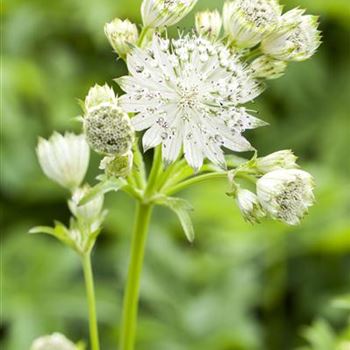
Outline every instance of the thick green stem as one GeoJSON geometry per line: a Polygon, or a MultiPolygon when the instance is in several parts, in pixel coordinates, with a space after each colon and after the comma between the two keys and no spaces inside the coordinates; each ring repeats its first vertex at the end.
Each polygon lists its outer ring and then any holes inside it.
{"type": "Polygon", "coordinates": [[[95,299],[94,284],[91,263],[91,258],[90,253],[85,253],[82,258],[82,262],[83,266],[84,276],[86,287],[87,300],[88,304],[89,319],[90,341],[92,350],[100,350],[99,341],[97,321],[95,299]]]}
{"type": "Polygon", "coordinates": [[[139,202],[137,206],[133,236],[131,246],[131,254],[128,273],[127,283],[124,298],[121,330],[120,337],[120,350],[134,350],[136,330],[140,281],[140,280],[144,257],[145,246],[152,210],[152,205],[139,202]]]}

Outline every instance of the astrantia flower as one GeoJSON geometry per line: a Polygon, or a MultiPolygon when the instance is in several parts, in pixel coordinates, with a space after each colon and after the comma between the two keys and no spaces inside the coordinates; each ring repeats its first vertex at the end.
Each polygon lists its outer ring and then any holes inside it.
{"type": "Polygon", "coordinates": [[[131,75],[117,79],[120,85],[127,94],[119,98],[120,105],[128,112],[138,113],[131,121],[137,131],[148,129],[143,136],[144,151],[162,144],[162,153],[165,164],[175,161],[182,148],[188,163],[196,170],[202,166],[203,159],[207,158],[214,163],[224,167],[225,161],[222,147],[237,151],[247,151],[253,148],[241,134],[244,130],[266,125],[262,121],[248,114],[246,109],[239,106],[252,100],[261,93],[261,87],[250,75],[250,71],[224,46],[218,43],[212,43],[201,37],[189,36],[170,42],[155,35],[150,48],[144,50],[136,48],[128,55],[127,64],[131,75]]]}
{"type": "Polygon", "coordinates": [[[296,163],[297,158],[291,150],[282,150],[273,153],[264,157],[256,158],[256,167],[259,172],[263,173],[267,173],[281,168],[288,169],[294,169],[299,167],[296,163]]]}
{"type": "Polygon", "coordinates": [[[135,45],[138,39],[138,30],[136,24],[132,23],[127,19],[123,21],[123,20],[117,18],[112,21],[105,24],[104,30],[107,37],[111,45],[115,51],[118,55],[124,57],[130,50],[130,44],[135,45]]]}
{"type": "Polygon", "coordinates": [[[284,222],[290,225],[294,225],[299,224],[301,220],[307,212],[309,207],[313,205],[314,201],[314,197],[313,190],[314,186],[313,177],[308,173],[304,171],[296,169],[280,169],[268,173],[257,181],[257,194],[260,202],[264,210],[273,218],[284,222]]]}
{"type": "Polygon", "coordinates": [[[268,56],[264,55],[259,57],[252,62],[250,66],[252,70],[252,75],[257,78],[266,79],[270,80],[279,78],[283,75],[287,67],[287,63],[283,61],[277,60],[268,56]]]}
{"type": "Polygon", "coordinates": [[[282,9],[277,0],[235,0],[233,1],[228,1],[224,4],[223,13],[223,22],[225,31],[236,46],[242,48],[250,48],[258,44],[263,38],[265,36],[273,31],[277,26],[279,22],[279,18],[282,12],[282,9]]]}
{"type": "Polygon", "coordinates": [[[96,84],[91,88],[90,88],[87,96],[86,97],[84,102],[85,106],[85,111],[86,111],[95,107],[103,103],[116,104],[117,104],[117,97],[113,89],[106,84],[102,86],[96,84]]]}
{"type": "Polygon", "coordinates": [[[222,25],[222,20],[220,14],[217,10],[213,11],[207,11],[200,12],[196,14],[195,18],[195,22],[197,33],[210,39],[213,40],[217,39],[219,37],[222,25]]]}
{"type": "Polygon", "coordinates": [[[77,350],[77,347],[69,340],[63,335],[59,333],[54,333],[51,335],[43,336],[35,340],[32,345],[30,349],[33,350],[77,350]]]}
{"type": "Polygon", "coordinates": [[[78,187],[81,183],[86,173],[89,162],[89,147],[84,136],[85,135],[77,135],[70,133],[66,133],[64,136],[56,132],[47,140],[40,138],[36,149],[39,162],[46,176],[58,183],[62,186],[72,190],[78,187]]]}
{"type": "Polygon", "coordinates": [[[308,59],[314,54],[321,43],[321,33],[318,29],[318,17],[309,15],[303,15],[305,10],[295,9],[284,14],[281,18],[281,24],[277,31],[274,32],[268,36],[262,41],[261,50],[266,54],[280,60],[291,61],[302,61],[308,59]]]}
{"type": "Polygon", "coordinates": [[[142,18],[144,26],[153,28],[167,26],[172,26],[178,22],[190,12],[198,0],[143,0],[141,7],[142,18]]]}
{"type": "Polygon", "coordinates": [[[256,223],[260,222],[260,219],[266,215],[262,208],[257,196],[252,192],[248,190],[239,188],[238,187],[236,195],[236,200],[242,214],[245,219],[246,220],[251,223],[256,223]]]}

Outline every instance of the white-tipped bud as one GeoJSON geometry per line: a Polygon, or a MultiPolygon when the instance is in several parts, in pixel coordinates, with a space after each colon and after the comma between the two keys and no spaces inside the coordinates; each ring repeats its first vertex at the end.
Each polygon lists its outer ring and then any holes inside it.
{"type": "Polygon", "coordinates": [[[74,344],[63,335],[59,333],[54,333],[51,335],[47,335],[36,339],[32,344],[30,350],[78,350],[75,344],[74,344]]]}
{"type": "Polygon", "coordinates": [[[283,10],[276,0],[235,0],[233,1],[228,1],[224,4],[223,13],[223,23],[225,32],[236,47],[243,48],[250,48],[260,43],[262,39],[276,28],[279,22],[279,18],[283,10]]]}
{"type": "Polygon", "coordinates": [[[100,168],[101,170],[105,170],[105,172],[107,176],[119,177],[127,177],[130,173],[132,169],[133,161],[133,155],[132,151],[130,151],[123,155],[111,156],[107,156],[103,158],[100,164],[100,168]]]}
{"type": "Polygon", "coordinates": [[[280,169],[268,173],[262,177],[257,182],[257,192],[258,198],[263,208],[272,218],[286,223],[290,225],[297,225],[307,212],[309,207],[313,205],[314,201],[314,193],[313,195],[314,184],[313,177],[307,172],[297,169],[280,169]]]}
{"type": "Polygon", "coordinates": [[[291,150],[282,150],[273,153],[267,156],[258,158],[256,160],[256,166],[257,170],[261,173],[266,173],[283,168],[286,169],[295,169],[300,167],[296,164],[297,158],[291,150]]]}
{"type": "Polygon", "coordinates": [[[84,102],[85,106],[85,111],[87,111],[104,103],[117,104],[118,100],[116,95],[113,89],[106,84],[102,86],[95,84],[89,91],[87,96],[86,97],[84,102]]]}
{"type": "Polygon", "coordinates": [[[197,2],[199,0],[143,0],[141,7],[141,11],[142,15],[143,23],[145,27],[155,28],[158,27],[171,26],[177,23],[189,13],[197,2]]]}
{"type": "Polygon", "coordinates": [[[115,105],[106,103],[91,109],[85,114],[84,121],[84,130],[88,143],[92,149],[99,153],[109,155],[123,155],[131,149],[134,139],[134,130],[131,124],[130,119],[126,113],[122,109],[115,105]]]}
{"type": "Polygon", "coordinates": [[[70,133],[66,133],[64,136],[56,132],[47,140],[40,137],[36,151],[40,164],[43,171],[47,177],[64,187],[72,190],[79,187],[85,176],[89,162],[89,147],[84,136],[85,135],[77,135],[70,133]]]}
{"type": "Polygon", "coordinates": [[[196,29],[199,34],[208,38],[211,40],[215,40],[219,37],[222,25],[222,21],[220,13],[217,10],[213,11],[206,10],[208,11],[198,12],[195,17],[195,23],[196,29]]]}
{"type": "Polygon", "coordinates": [[[269,55],[277,59],[287,61],[302,61],[311,57],[317,50],[321,43],[321,33],[318,29],[318,17],[309,15],[303,15],[304,10],[295,9],[288,12],[281,17],[279,29],[269,35],[262,41],[261,50],[267,55],[269,55]]]}
{"type": "Polygon", "coordinates": [[[245,220],[251,223],[259,223],[261,219],[265,217],[265,212],[264,212],[256,194],[248,190],[244,189],[238,188],[236,194],[236,200],[242,214],[245,220]]]}
{"type": "Polygon", "coordinates": [[[127,19],[123,21],[123,20],[117,18],[112,21],[105,24],[104,29],[106,35],[111,45],[115,51],[119,56],[124,57],[129,53],[131,49],[131,45],[136,45],[139,36],[137,26],[131,22],[127,19]]]}
{"type": "Polygon", "coordinates": [[[259,57],[252,62],[251,66],[253,77],[260,79],[264,79],[271,80],[276,79],[282,76],[285,72],[288,64],[284,61],[277,60],[268,56],[264,55],[259,57]]]}
{"type": "Polygon", "coordinates": [[[101,215],[103,208],[103,204],[104,200],[103,195],[99,195],[95,197],[85,204],[79,205],[80,200],[89,192],[90,188],[88,185],[82,187],[75,190],[72,197],[68,202],[68,205],[71,212],[76,218],[84,222],[88,223],[92,223],[99,219],[101,215]]]}

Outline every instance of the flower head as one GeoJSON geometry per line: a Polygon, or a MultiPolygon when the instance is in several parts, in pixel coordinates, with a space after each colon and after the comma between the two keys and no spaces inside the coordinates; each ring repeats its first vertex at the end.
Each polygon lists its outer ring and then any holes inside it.
{"type": "Polygon", "coordinates": [[[35,340],[31,346],[30,350],[77,350],[77,347],[69,340],[63,335],[59,333],[53,333],[53,334],[45,336],[43,336],[35,340]]]}
{"type": "Polygon", "coordinates": [[[122,177],[127,177],[130,173],[132,169],[133,161],[133,155],[132,151],[130,151],[122,155],[111,156],[107,156],[103,158],[100,164],[100,169],[105,170],[105,172],[107,176],[122,177]]]}
{"type": "Polygon", "coordinates": [[[236,46],[242,48],[250,48],[258,44],[263,38],[265,36],[273,31],[277,26],[279,22],[279,18],[282,12],[282,9],[277,0],[235,0],[233,1],[228,1],[224,4],[223,13],[223,22],[225,31],[236,46]]]}
{"type": "Polygon", "coordinates": [[[105,24],[104,30],[107,37],[111,45],[117,54],[122,57],[125,57],[130,50],[131,49],[130,44],[136,44],[138,39],[138,30],[136,24],[132,23],[127,19],[123,21],[122,19],[117,18],[112,21],[105,24]]]}
{"type": "Polygon", "coordinates": [[[222,20],[220,14],[217,10],[213,11],[206,10],[208,11],[198,12],[195,17],[195,22],[197,33],[212,40],[216,40],[219,37],[222,25],[222,20]]]}
{"type": "Polygon", "coordinates": [[[144,26],[154,28],[158,27],[171,26],[177,23],[189,13],[197,2],[199,0],[143,0],[141,7],[142,18],[144,26]]]}
{"type": "Polygon", "coordinates": [[[257,181],[257,194],[260,202],[264,210],[273,218],[284,222],[290,225],[294,225],[299,224],[301,220],[307,212],[309,207],[313,205],[314,201],[314,196],[313,192],[314,186],[313,177],[307,172],[297,169],[280,169],[268,173],[257,181]]]}
{"type": "Polygon", "coordinates": [[[255,78],[266,79],[270,80],[279,78],[284,74],[287,67],[287,63],[283,61],[277,60],[268,56],[264,55],[257,58],[252,62],[250,66],[252,70],[252,73],[255,78]]]}
{"type": "Polygon", "coordinates": [[[84,103],[84,107],[85,111],[87,111],[93,108],[98,106],[103,103],[116,104],[117,104],[117,97],[115,94],[113,89],[106,84],[102,86],[96,84],[89,90],[88,94],[85,99],[84,103]]]}
{"type": "Polygon", "coordinates": [[[248,190],[244,189],[238,188],[236,194],[236,200],[242,214],[245,219],[246,220],[251,223],[259,223],[262,218],[266,216],[266,215],[262,208],[257,196],[252,192],[248,190]]]}
{"type": "Polygon", "coordinates": [[[281,18],[281,24],[279,28],[264,39],[261,45],[261,50],[267,55],[269,55],[277,59],[287,61],[302,61],[308,59],[314,54],[321,43],[321,33],[318,29],[318,17],[309,15],[304,15],[305,10],[295,9],[284,14],[281,18]]]}
{"type": "Polygon", "coordinates": [[[120,105],[128,112],[137,112],[136,116],[132,118],[132,125],[139,131],[147,129],[143,137],[144,151],[162,144],[162,156],[166,164],[176,160],[182,148],[187,162],[197,171],[201,166],[206,157],[214,163],[224,167],[225,161],[222,147],[237,151],[252,150],[251,144],[240,134],[245,130],[265,125],[262,121],[248,114],[247,110],[241,105],[254,99],[262,90],[260,86],[250,75],[250,71],[224,46],[219,43],[213,43],[201,37],[187,36],[170,42],[155,35],[151,47],[143,50],[136,47],[128,56],[127,62],[130,75],[120,78],[118,82],[126,94],[119,99],[120,105]]]}
{"type": "Polygon", "coordinates": [[[282,150],[273,153],[267,156],[258,158],[256,160],[256,167],[259,172],[263,173],[267,173],[281,168],[288,169],[295,169],[299,167],[296,163],[297,158],[291,150],[282,150]]]}
{"type": "Polygon", "coordinates": [[[47,140],[40,138],[36,150],[40,165],[45,175],[62,186],[72,190],[78,187],[82,182],[87,170],[89,162],[89,148],[84,135],[77,135],[70,133],[66,133],[64,136],[56,132],[47,140]]]}

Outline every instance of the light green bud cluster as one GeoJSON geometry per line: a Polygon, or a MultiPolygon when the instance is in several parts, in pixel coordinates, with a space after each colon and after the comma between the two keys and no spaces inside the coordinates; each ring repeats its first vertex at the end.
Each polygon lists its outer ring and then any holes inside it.
{"type": "Polygon", "coordinates": [[[215,40],[219,37],[221,30],[222,24],[222,20],[220,14],[217,10],[213,11],[206,10],[208,11],[198,12],[195,17],[195,24],[197,32],[201,35],[206,37],[211,40],[215,40]]]}
{"type": "Polygon", "coordinates": [[[107,156],[101,161],[100,165],[100,169],[105,170],[106,175],[109,177],[127,177],[130,173],[132,169],[133,161],[133,153],[130,151],[122,155],[111,156],[107,156]]]}

